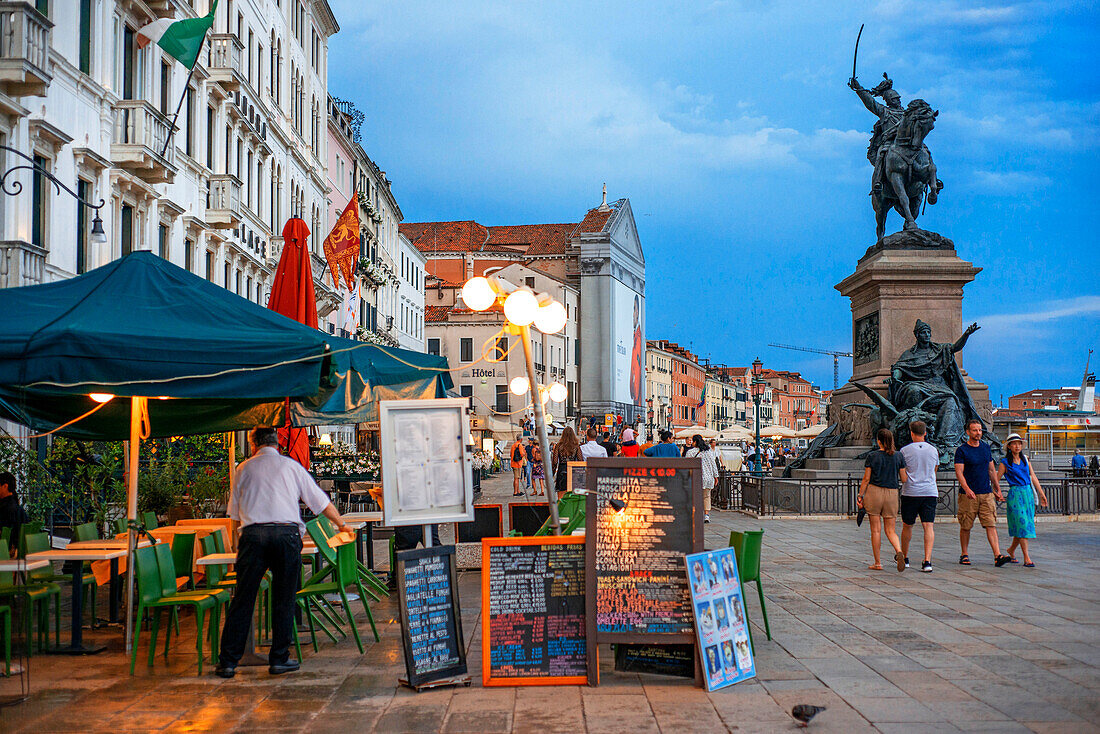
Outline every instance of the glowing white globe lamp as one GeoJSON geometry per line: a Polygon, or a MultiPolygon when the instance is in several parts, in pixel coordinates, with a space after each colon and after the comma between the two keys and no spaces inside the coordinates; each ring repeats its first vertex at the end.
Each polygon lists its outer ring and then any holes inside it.
{"type": "Polygon", "coordinates": [[[493,305],[496,300],[496,293],[486,278],[479,276],[466,281],[462,289],[462,298],[467,307],[476,311],[484,311],[493,305]]]}
{"type": "Polygon", "coordinates": [[[530,385],[528,378],[524,376],[517,376],[510,381],[509,386],[510,392],[515,395],[520,396],[528,392],[530,385]]]}
{"type": "Polygon", "coordinates": [[[541,331],[546,334],[550,334],[557,333],[563,329],[567,320],[567,315],[565,307],[559,302],[551,300],[548,304],[540,306],[537,313],[534,318],[534,324],[541,331]]]}
{"type": "Polygon", "coordinates": [[[504,313],[509,322],[517,326],[529,326],[536,318],[539,308],[535,295],[527,290],[521,289],[513,292],[504,301],[504,313]]]}
{"type": "Polygon", "coordinates": [[[551,400],[557,403],[565,401],[568,395],[568,390],[566,386],[559,382],[554,382],[549,389],[549,395],[551,400]]]}

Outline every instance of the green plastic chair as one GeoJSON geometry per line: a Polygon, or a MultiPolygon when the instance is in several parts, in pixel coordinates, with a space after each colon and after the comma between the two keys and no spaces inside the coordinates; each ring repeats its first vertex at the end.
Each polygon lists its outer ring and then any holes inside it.
{"type": "MultiPolygon", "coordinates": [[[[79,571],[82,575],[82,584],[84,588],[84,600],[90,602],[92,624],[96,618],[96,595],[98,587],[94,574],[89,571],[85,571],[83,562],[79,571]]],[[[63,582],[69,584],[73,583],[71,573],[54,573],[51,566],[45,568],[29,572],[29,580],[38,583],[63,582]]],[[[24,541],[28,553],[42,552],[51,550],[51,544],[48,536],[44,533],[32,533],[25,536],[24,541]]],[[[83,608],[78,612],[83,616],[83,608]]],[[[75,615],[78,610],[72,610],[75,615]]]]}
{"type": "Polygon", "coordinates": [[[194,574],[194,545],[195,535],[191,533],[176,533],[171,540],[171,554],[174,564],[177,589],[182,585],[189,589],[195,589],[194,574]]]}
{"type": "MultiPolygon", "coordinates": [[[[183,598],[193,597],[198,598],[213,596],[218,602],[219,606],[215,608],[210,633],[210,643],[214,655],[218,649],[217,640],[218,623],[222,607],[228,604],[230,598],[229,591],[225,589],[187,590],[180,591],[178,587],[179,579],[176,574],[176,566],[172,551],[165,542],[159,542],[155,546],[162,596],[175,596],[183,598]]],[[[172,622],[177,634],[179,634],[179,625],[177,609],[173,608],[171,612],[172,622]]],[[[166,630],[165,649],[165,656],[169,646],[171,626],[166,630]]]]}
{"type": "Polygon", "coordinates": [[[112,528],[115,535],[120,535],[128,532],[127,518],[117,518],[111,521],[112,528]]]}
{"type": "Polygon", "coordinates": [[[98,540],[100,536],[97,525],[93,522],[89,522],[74,526],[72,540],[77,541],[81,541],[98,540]]]}
{"type": "Polygon", "coordinates": [[[10,540],[10,532],[11,528],[9,526],[0,527],[0,552],[3,558],[7,558],[10,546],[9,544],[10,540]]]}
{"type": "Polygon", "coordinates": [[[156,513],[152,511],[146,511],[141,514],[141,521],[147,530],[154,529],[160,526],[156,513]]]}
{"type": "MultiPolygon", "coordinates": [[[[142,619],[146,611],[155,611],[151,627],[148,665],[153,664],[157,636],[159,629],[161,609],[184,606],[194,609],[197,628],[196,643],[198,658],[198,674],[202,675],[205,612],[210,612],[211,622],[216,626],[217,609],[221,604],[214,595],[198,596],[178,594],[164,594],[158,563],[156,545],[135,549],[134,562],[138,591],[137,619],[142,619]]],[[[141,624],[135,624],[133,631],[131,661],[131,675],[134,674],[141,624]]],[[[173,565],[171,573],[175,574],[173,565]]]]}
{"type": "Polygon", "coordinates": [[[54,598],[54,618],[55,644],[60,646],[60,608],[61,586],[55,583],[43,583],[15,584],[13,572],[0,572],[0,598],[15,597],[22,597],[24,601],[24,624],[28,650],[35,639],[32,628],[32,622],[37,616],[38,626],[37,646],[39,650],[44,649],[48,640],[49,620],[49,598],[54,598]]]}
{"type": "MultiPolygon", "coordinates": [[[[319,553],[331,567],[315,574],[297,594],[298,603],[306,613],[315,650],[317,650],[314,631],[315,621],[314,609],[327,607],[334,612],[324,599],[324,595],[336,593],[340,596],[346,619],[361,655],[364,651],[362,643],[346,591],[346,587],[354,585],[359,593],[361,602],[370,623],[375,640],[379,640],[375,622],[367,601],[368,592],[364,587],[358,570],[354,544],[349,543],[333,548],[329,544],[322,518],[315,518],[306,525],[307,531],[317,546],[319,553]],[[322,581],[318,579],[330,575],[334,578],[330,581],[322,581]]],[[[300,643],[296,642],[297,651],[300,656],[300,643]]]]}
{"type": "Polygon", "coordinates": [[[771,641],[770,626],[767,615],[765,599],[760,582],[760,568],[761,562],[763,529],[759,530],[740,532],[731,530],[729,545],[734,548],[742,587],[748,582],[755,582],[765,625],[767,639],[771,641]]]}
{"type": "Polygon", "coordinates": [[[5,668],[5,675],[10,675],[11,669],[11,619],[12,621],[11,607],[4,605],[0,607],[0,621],[3,625],[0,635],[3,641],[5,668]]]}
{"type": "MultiPolygon", "coordinates": [[[[270,591],[270,579],[266,576],[261,580],[258,592],[259,623],[256,627],[258,643],[262,640],[271,627],[272,601],[270,591]]],[[[235,574],[231,576],[226,572],[227,564],[204,565],[206,589],[234,590],[237,582],[235,574]]],[[[200,543],[203,556],[219,553],[216,547],[220,545],[217,540],[221,533],[215,533],[202,537],[200,543]]]]}

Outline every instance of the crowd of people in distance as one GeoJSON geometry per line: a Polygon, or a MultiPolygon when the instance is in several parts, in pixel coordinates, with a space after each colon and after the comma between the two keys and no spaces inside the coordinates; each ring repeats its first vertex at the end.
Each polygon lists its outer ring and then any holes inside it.
{"type": "MultiPolygon", "coordinates": [[[[969,541],[975,521],[984,529],[996,567],[1019,563],[1015,551],[1020,550],[1025,568],[1035,567],[1028,543],[1036,537],[1035,524],[1036,506],[1047,506],[1047,498],[1034,470],[1023,452],[1023,440],[1019,434],[1010,434],[1005,441],[1005,457],[995,463],[989,444],[981,440],[984,428],[980,420],[972,419],[966,426],[967,439],[955,450],[954,469],[959,488],[957,507],[960,547],[959,565],[970,566],[969,541]],[[1011,543],[1003,555],[1000,549],[997,528],[997,502],[1005,502],[1011,543]],[[1002,490],[1002,482],[1007,486],[1007,495],[1002,490]]],[[[867,455],[857,498],[860,513],[857,523],[865,513],[869,520],[873,559],[870,570],[882,570],[880,551],[881,536],[885,534],[894,552],[894,559],[899,573],[909,566],[909,548],[913,527],[919,517],[923,533],[922,572],[932,572],[933,526],[939,495],[935,476],[940,454],[926,439],[927,427],[921,420],[909,424],[910,442],[895,450],[895,437],[889,429],[879,429],[876,438],[877,447],[867,455]],[[894,524],[900,510],[902,530],[899,538],[894,524]]]]}

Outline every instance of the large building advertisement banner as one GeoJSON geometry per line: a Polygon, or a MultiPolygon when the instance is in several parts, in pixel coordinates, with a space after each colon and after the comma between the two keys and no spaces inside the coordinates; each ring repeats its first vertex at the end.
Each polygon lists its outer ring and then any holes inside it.
{"type": "Polygon", "coordinates": [[[613,280],[613,314],[612,335],[614,347],[613,363],[614,367],[613,398],[616,402],[641,406],[645,404],[645,334],[644,325],[645,303],[644,296],[618,281],[613,280]]]}

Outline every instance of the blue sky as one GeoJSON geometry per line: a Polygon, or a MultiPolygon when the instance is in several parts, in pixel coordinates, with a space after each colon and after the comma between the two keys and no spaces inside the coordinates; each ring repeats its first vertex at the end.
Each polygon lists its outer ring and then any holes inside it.
{"type": "MultiPolygon", "coordinates": [[[[599,200],[603,181],[611,198],[630,197],[647,259],[647,338],[670,338],[715,361],[743,366],[759,355],[768,366],[800,370],[824,388],[832,385],[832,358],[768,348],[771,342],[850,350],[850,303],[833,289],[875,239],[865,148],[874,119],[847,87],[856,32],[864,22],[858,77],[869,88],[887,71],[906,102],[920,96],[941,112],[928,141],[946,190],[919,222],[954,240],[960,256],[985,269],[965,291],[962,318],[983,324],[964,352],[967,371],[990,386],[992,400],[1037,386],[1079,385],[1087,348],[1100,349],[1100,241],[1096,211],[1100,198],[1100,81],[1094,49],[1100,45],[1100,11],[1094,3],[889,0],[878,2],[733,1],[697,2],[505,3],[330,0],[342,31],[330,40],[329,91],[354,101],[364,112],[363,145],[389,176],[406,221],[473,219],[488,225],[576,221],[599,200]]],[[[850,375],[850,361],[842,360],[841,381],[850,375]]],[[[891,214],[887,232],[901,228],[891,214]]]]}

